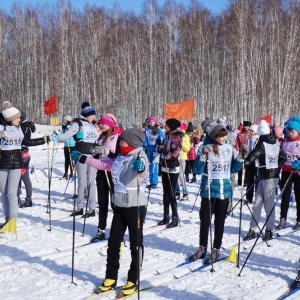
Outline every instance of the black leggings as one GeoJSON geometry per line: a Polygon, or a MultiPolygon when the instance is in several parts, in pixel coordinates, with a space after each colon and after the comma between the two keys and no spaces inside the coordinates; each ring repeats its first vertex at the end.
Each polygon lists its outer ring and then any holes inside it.
{"type": "Polygon", "coordinates": [[[163,197],[164,215],[169,215],[169,206],[171,205],[172,212],[172,216],[177,216],[178,218],[177,208],[177,204],[175,196],[175,192],[176,186],[178,179],[179,173],[169,173],[162,171],[162,175],[163,197]]]}

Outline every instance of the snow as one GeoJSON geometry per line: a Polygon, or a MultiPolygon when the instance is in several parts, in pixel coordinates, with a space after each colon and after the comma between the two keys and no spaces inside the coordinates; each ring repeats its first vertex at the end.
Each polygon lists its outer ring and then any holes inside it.
{"type": "MultiPolygon", "coordinates": [[[[31,175],[33,187],[33,208],[20,208],[17,221],[18,237],[10,233],[0,234],[0,299],[8,300],[13,299],[86,299],[102,281],[105,276],[107,241],[86,245],[97,231],[97,217],[86,219],[85,233],[82,237],[83,219],[76,217],[74,271],[72,284],[72,237],[73,219],[69,215],[73,209],[73,199],[67,199],[74,194],[74,183],[69,183],[64,200],[62,196],[66,187],[67,180],[59,180],[63,174],[64,166],[63,145],[49,150],[43,145],[31,149],[31,167],[35,166],[35,174],[31,175]],[[51,182],[51,232],[47,210],[48,189],[49,185],[48,174],[48,167],[53,155],[53,170],[51,182]]],[[[183,202],[178,201],[178,208],[181,221],[179,227],[162,231],[160,227],[153,227],[162,217],[162,187],[160,182],[157,189],[151,191],[146,221],[144,225],[144,238],[145,254],[141,276],[141,286],[145,287],[151,282],[158,286],[140,293],[140,299],[252,299],[275,299],[285,292],[293,281],[298,267],[300,232],[291,233],[269,242],[271,247],[260,241],[254,249],[240,276],[234,277],[234,264],[223,261],[214,264],[214,273],[210,266],[194,272],[190,271],[202,265],[201,261],[175,269],[177,265],[185,261],[198,248],[199,234],[199,214],[200,198],[197,199],[195,209],[191,212],[199,188],[200,176],[196,184],[188,184],[189,194],[189,201],[183,202]],[[177,275],[177,279],[172,275],[177,275]]],[[[228,256],[232,246],[238,242],[239,204],[226,220],[222,247],[227,249],[220,252],[222,257],[228,256]]],[[[118,286],[126,282],[130,259],[129,241],[127,232],[121,256],[118,286]]],[[[246,206],[243,206],[242,217],[242,237],[247,233],[251,216],[246,206]]],[[[236,273],[240,272],[244,262],[251,248],[251,243],[245,251],[241,243],[240,261],[236,273]]],[[[295,203],[292,203],[288,214],[288,225],[293,226],[296,221],[295,203]]],[[[36,136],[51,132],[54,127],[38,126],[36,136]]],[[[234,195],[234,205],[240,199],[241,193],[236,187],[234,195]]],[[[110,210],[106,234],[108,238],[112,214],[110,210]]],[[[280,199],[276,207],[276,220],[279,221],[280,199]]],[[[96,299],[111,299],[115,293],[108,295],[103,295],[96,299]]],[[[0,205],[0,222],[4,222],[2,205],[0,205]]],[[[290,299],[300,299],[300,291],[289,298],[290,299]]],[[[263,210],[261,224],[266,219],[263,210]]],[[[23,186],[22,201],[24,201],[25,191],[23,186]]],[[[139,298],[135,296],[130,299],[139,298]]]]}

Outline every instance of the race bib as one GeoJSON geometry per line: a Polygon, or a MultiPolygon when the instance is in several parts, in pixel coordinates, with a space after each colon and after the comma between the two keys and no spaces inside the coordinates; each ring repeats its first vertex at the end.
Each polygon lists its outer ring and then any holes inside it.
{"type": "Polygon", "coordinates": [[[265,151],[265,155],[266,169],[274,169],[278,168],[278,163],[279,149],[280,151],[279,144],[277,143],[273,144],[269,144],[264,142],[265,151]]]}
{"type": "Polygon", "coordinates": [[[20,127],[12,126],[6,126],[6,136],[2,139],[1,144],[3,150],[14,150],[21,149],[22,143],[24,136],[24,135],[20,127]]]}
{"type": "Polygon", "coordinates": [[[283,149],[287,156],[287,160],[285,163],[286,165],[291,166],[294,161],[300,159],[300,142],[298,141],[291,141],[289,142],[284,142],[283,145],[283,149]]]}

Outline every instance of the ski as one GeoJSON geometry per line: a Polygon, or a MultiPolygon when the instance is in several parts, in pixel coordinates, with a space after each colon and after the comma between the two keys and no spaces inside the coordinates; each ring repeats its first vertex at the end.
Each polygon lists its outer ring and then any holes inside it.
{"type": "Polygon", "coordinates": [[[286,291],[280,296],[275,300],[282,300],[286,299],[290,296],[294,294],[299,291],[300,291],[300,286],[295,288],[290,288],[286,291]]]}

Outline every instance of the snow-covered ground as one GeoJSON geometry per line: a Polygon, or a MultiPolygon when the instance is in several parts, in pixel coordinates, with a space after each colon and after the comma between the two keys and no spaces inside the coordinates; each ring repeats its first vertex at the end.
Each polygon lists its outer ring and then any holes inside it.
{"type": "MultiPolygon", "coordinates": [[[[33,187],[33,207],[20,209],[17,221],[18,239],[11,233],[0,234],[0,299],[6,300],[15,299],[86,299],[102,281],[105,275],[107,242],[85,245],[97,231],[97,217],[87,219],[84,237],[82,236],[83,218],[76,218],[74,274],[72,283],[72,219],[69,215],[73,208],[73,200],[69,198],[74,194],[74,183],[69,183],[64,200],[62,196],[65,190],[67,181],[58,179],[63,175],[64,161],[62,144],[54,152],[54,159],[51,186],[51,232],[47,210],[48,188],[48,163],[52,157],[52,149],[48,151],[44,145],[31,149],[31,167],[35,166],[35,173],[31,175],[33,187]]],[[[235,278],[233,263],[221,261],[214,265],[214,272],[208,267],[191,272],[201,265],[201,261],[179,268],[175,267],[186,260],[198,248],[199,234],[199,214],[200,198],[198,197],[194,211],[191,212],[199,187],[200,176],[196,184],[188,184],[190,200],[185,202],[178,202],[178,208],[181,221],[179,227],[162,231],[160,227],[153,227],[162,217],[162,187],[160,183],[157,189],[151,191],[144,233],[145,254],[141,276],[141,287],[146,286],[155,280],[157,286],[141,293],[140,299],[240,299],[275,299],[285,292],[296,276],[300,245],[300,232],[292,233],[270,241],[271,248],[259,240],[241,274],[235,278]]],[[[226,220],[223,244],[222,256],[228,256],[233,245],[238,243],[239,205],[226,220]]],[[[128,235],[126,234],[121,260],[118,285],[126,282],[130,258],[128,235]]],[[[246,234],[249,228],[250,214],[246,206],[243,206],[242,217],[242,237],[246,234]]],[[[244,249],[241,243],[239,266],[236,271],[238,275],[251,247],[244,249]]],[[[295,203],[292,203],[288,217],[288,226],[296,223],[295,203]]],[[[38,126],[37,133],[51,132],[52,127],[38,126]]],[[[234,205],[242,195],[237,188],[234,194],[234,205]]],[[[106,294],[96,299],[111,299],[116,293],[106,294]]],[[[0,204],[0,223],[4,222],[2,206],[0,204]]],[[[288,299],[300,299],[299,291],[288,299]]],[[[276,208],[276,220],[279,220],[279,201],[276,208]]],[[[112,214],[110,210],[107,223],[111,224],[112,214]]],[[[25,191],[23,186],[22,202],[24,201],[25,191]]],[[[109,237],[109,225],[105,233],[109,237]]],[[[262,222],[266,218],[263,211],[262,222]]]]}

